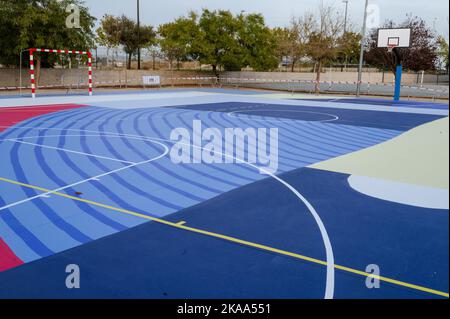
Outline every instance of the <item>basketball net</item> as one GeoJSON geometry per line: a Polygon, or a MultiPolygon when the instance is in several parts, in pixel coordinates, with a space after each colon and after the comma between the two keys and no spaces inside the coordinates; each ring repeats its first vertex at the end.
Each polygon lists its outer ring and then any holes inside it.
{"type": "Polygon", "coordinates": [[[392,53],[393,49],[398,46],[394,45],[388,45],[388,47],[387,48],[389,53],[392,53]]]}

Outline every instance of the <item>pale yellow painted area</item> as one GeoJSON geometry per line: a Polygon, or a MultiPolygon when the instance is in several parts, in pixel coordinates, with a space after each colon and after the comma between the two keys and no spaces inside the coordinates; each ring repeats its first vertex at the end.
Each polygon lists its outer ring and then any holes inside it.
{"type": "Polygon", "coordinates": [[[393,139],[378,145],[359,151],[312,165],[313,168],[356,175],[365,176],[424,186],[447,189],[449,188],[449,118],[447,117],[423,125],[413,129],[393,139]]]}

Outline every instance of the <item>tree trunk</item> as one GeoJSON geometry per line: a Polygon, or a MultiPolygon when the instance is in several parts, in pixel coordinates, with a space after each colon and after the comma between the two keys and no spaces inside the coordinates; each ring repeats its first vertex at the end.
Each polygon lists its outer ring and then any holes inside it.
{"type": "Polygon", "coordinates": [[[213,71],[215,75],[217,83],[218,83],[220,79],[219,74],[217,69],[217,65],[212,65],[213,71]]]}
{"type": "Polygon", "coordinates": [[[129,54],[128,55],[128,65],[127,67],[130,71],[131,69],[132,55],[131,53],[129,54]]]}
{"type": "Polygon", "coordinates": [[[152,55],[152,69],[155,70],[156,66],[156,56],[154,55],[152,55]]]}
{"type": "Polygon", "coordinates": [[[321,72],[321,68],[322,64],[321,61],[318,61],[316,72],[316,76],[315,91],[316,94],[320,93],[320,86],[321,72]]]}
{"type": "Polygon", "coordinates": [[[295,60],[293,59],[291,67],[291,72],[294,72],[295,68],[295,60]]]}

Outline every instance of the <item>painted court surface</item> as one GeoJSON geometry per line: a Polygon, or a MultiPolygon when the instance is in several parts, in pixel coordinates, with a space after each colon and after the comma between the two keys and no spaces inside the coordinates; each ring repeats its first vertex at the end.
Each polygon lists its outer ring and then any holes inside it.
{"type": "Polygon", "coordinates": [[[382,100],[337,98],[315,99],[307,96],[218,89],[179,89],[69,97],[42,96],[35,99],[15,97],[0,99],[0,297],[51,298],[99,297],[132,298],[448,298],[449,285],[448,172],[448,105],[422,102],[394,103],[382,100]],[[191,133],[196,119],[204,128],[278,128],[278,171],[273,174],[261,174],[257,163],[173,163],[169,155],[175,142],[170,139],[172,130],[183,128],[191,133]],[[81,268],[81,289],[70,290],[65,287],[66,267],[75,263],[81,268]],[[370,289],[365,284],[374,266],[380,269],[380,288],[370,289]]]}

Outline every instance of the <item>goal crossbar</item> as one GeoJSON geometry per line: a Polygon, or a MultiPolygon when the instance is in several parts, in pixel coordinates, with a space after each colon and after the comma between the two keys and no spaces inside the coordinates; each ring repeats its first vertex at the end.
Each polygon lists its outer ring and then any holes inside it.
{"type": "Polygon", "coordinates": [[[92,66],[92,53],[88,51],[70,50],[45,49],[35,48],[29,49],[30,59],[30,74],[31,84],[32,98],[36,98],[36,84],[35,75],[34,60],[34,56],[35,52],[57,53],[58,54],[70,54],[87,55],[88,59],[88,87],[89,95],[92,96],[93,89],[92,66]]]}

